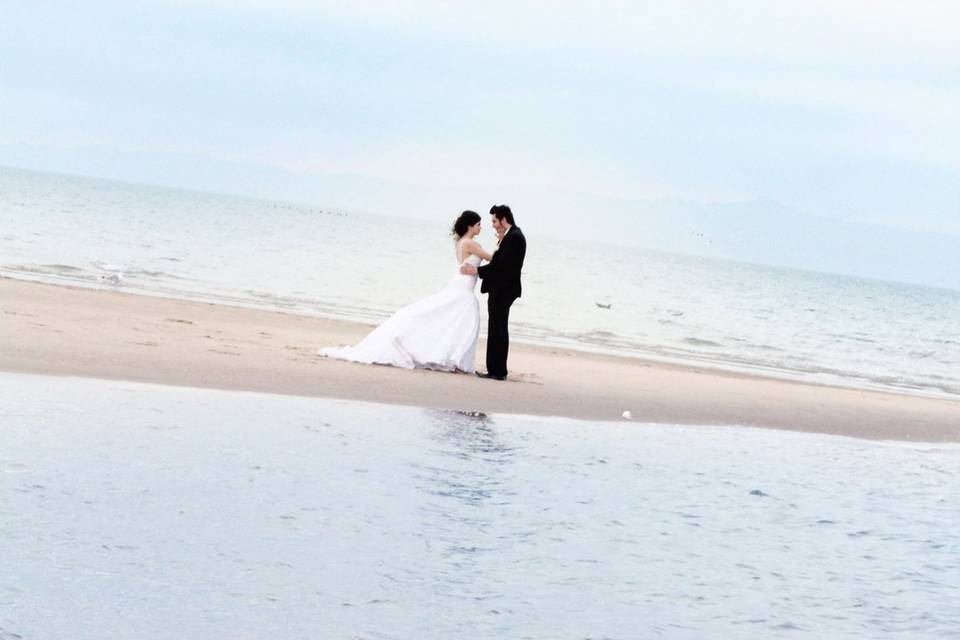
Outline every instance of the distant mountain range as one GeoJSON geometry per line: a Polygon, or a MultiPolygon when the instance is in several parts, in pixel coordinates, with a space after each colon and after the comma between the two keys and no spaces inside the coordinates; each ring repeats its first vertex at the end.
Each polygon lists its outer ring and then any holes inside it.
{"type": "MultiPolygon", "coordinates": [[[[629,228],[633,243],[667,251],[829,272],[960,289],[960,236],[911,231],[899,228],[859,222],[846,222],[799,212],[769,199],[729,203],[700,203],[685,201],[636,201],[624,206],[632,212],[629,228]]],[[[617,233],[608,233],[605,241],[618,241],[617,233]]]]}

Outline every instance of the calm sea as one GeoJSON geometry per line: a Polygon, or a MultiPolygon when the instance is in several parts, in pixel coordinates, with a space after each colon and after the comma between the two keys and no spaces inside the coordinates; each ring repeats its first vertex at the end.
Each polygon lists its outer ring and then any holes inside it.
{"type": "Polygon", "coordinates": [[[606,423],[498,415],[487,416],[316,399],[166,387],[98,380],[0,374],[0,638],[92,639],[328,638],[394,640],[540,638],[571,639],[956,638],[960,623],[959,446],[889,443],[759,429],[606,423]]]}
{"type": "MultiPolygon", "coordinates": [[[[929,395],[960,396],[960,292],[858,278],[539,237],[528,234],[529,251],[524,273],[524,295],[511,314],[513,336],[522,341],[747,371],[852,386],[891,389],[929,395]]],[[[0,168],[0,275],[294,311],[302,313],[378,322],[402,306],[441,289],[456,266],[448,228],[457,212],[437,212],[435,222],[399,219],[292,204],[0,168]]],[[[479,240],[492,246],[489,228],[479,240]]]]}

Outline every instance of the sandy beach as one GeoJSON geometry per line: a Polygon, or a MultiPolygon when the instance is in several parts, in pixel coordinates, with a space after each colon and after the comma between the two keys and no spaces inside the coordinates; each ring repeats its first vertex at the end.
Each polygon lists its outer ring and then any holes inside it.
{"type": "Polygon", "coordinates": [[[318,347],[355,343],[371,329],[364,324],[284,313],[0,278],[0,371],[130,380],[180,386],[232,389],[472,411],[560,416],[585,419],[616,420],[628,409],[636,422],[756,426],[872,438],[924,441],[960,441],[960,402],[779,380],[750,375],[519,344],[511,345],[511,379],[505,382],[484,380],[468,375],[353,364],[322,358],[316,354],[318,347]]]}

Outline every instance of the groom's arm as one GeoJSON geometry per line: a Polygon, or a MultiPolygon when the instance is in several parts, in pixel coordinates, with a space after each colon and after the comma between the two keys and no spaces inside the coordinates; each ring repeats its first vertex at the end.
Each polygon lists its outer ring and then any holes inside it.
{"type": "Polygon", "coordinates": [[[517,262],[519,254],[519,248],[518,239],[513,236],[507,236],[499,248],[493,255],[491,260],[488,264],[477,267],[477,274],[481,279],[494,278],[498,276],[512,264],[517,262]]]}

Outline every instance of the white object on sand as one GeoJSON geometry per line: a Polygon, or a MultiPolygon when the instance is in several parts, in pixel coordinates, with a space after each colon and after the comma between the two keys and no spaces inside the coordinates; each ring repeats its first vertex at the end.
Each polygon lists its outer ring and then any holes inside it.
{"type": "Polygon", "coordinates": [[[629,410],[625,410],[622,414],[622,418],[628,420],[632,419],[632,415],[630,411],[629,410]]]}

